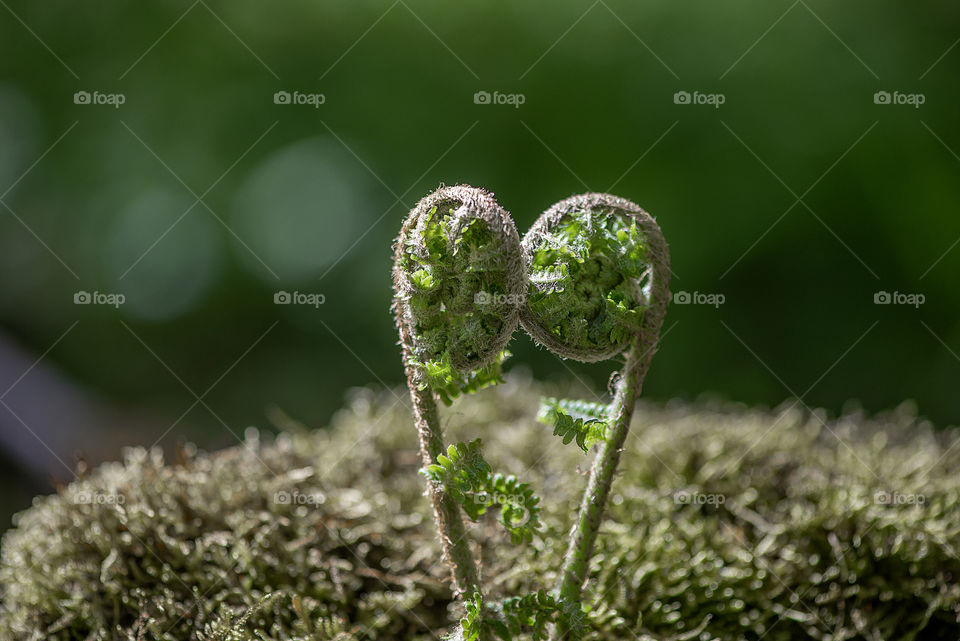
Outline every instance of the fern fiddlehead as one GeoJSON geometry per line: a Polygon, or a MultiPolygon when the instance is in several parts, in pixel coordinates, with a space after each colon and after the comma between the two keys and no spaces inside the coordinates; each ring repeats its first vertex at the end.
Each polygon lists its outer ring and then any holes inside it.
{"type": "Polygon", "coordinates": [[[555,637],[581,638],[586,624],[579,596],[637,396],[656,347],[669,293],[669,254],[656,221],[630,201],[603,194],[587,194],[562,201],[542,215],[520,245],[512,220],[488,192],[465,186],[442,188],[421,201],[408,217],[395,247],[394,306],[419,436],[424,475],[429,479],[435,517],[457,594],[463,599],[467,614],[454,638],[508,639],[524,630],[541,640],[552,624],[555,637]],[[546,398],[539,418],[567,443],[574,441],[586,452],[599,445],[562,569],[556,596],[541,593],[508,599],[498,606],[485,605],[475,565],[465,538],[461,510],[474,521],[495,504],[514,544],[530,540],[539,525],[539,502],[529,485],[495,473],[482,456],[480,440],[452,445],[445,451],[438,423],[437,399],[449,404],[456,396],[498,382],[506,345],[519,320],[534,339],[562,357],[594,362],[626,353],[626,363],[618,375],[613,402],[609,405],[546,398]],[[490,495],[509,497],[506,501],[488,500],[490,495]]]}
{"type": "MultiPolygon", "coordinates": [[[[448,404],[458,395],[498,382],[505,348],[516,327],[526,287],[526,271],[515,226],[508,212],[501,207],[490,192],[464,185],[440,188],[420,201],[407,218],[395,246],[393,309],[400,337],[424,469],[431,469],[445,452],[437,411],[437,398],[448,404]]],[[[430,480],[432,506],[445,557],[450,567],[455,592],[459,595],[481,592],[476,566],[466,540],[463,521],[457,499],[437,477],[430,480]]]]}
{"type": "MultiPolygon", "coordinates": [[[[606,408],[547,399],[540,419],[554,425],[554,432],[568,442],[574,438],[584,451],[597,441],[600,445],[572,532],[557,591],[562,603],[579,604],[589,562],[636,401],[656,347],[669,295],[669,254],[663,235],[652,217],[630,201],[605,194],[584,194],[559,202],[543,214],[525,236],[522,243],[530,274],[527,303],[521,314],[521,324],[533,338],[562,357],[588,362],[604,360],[626,352],[626,362],[617,377],[613,402],[606,408]]],[[[568,622],[558,619],[555,635],[557,639],[571,632],[568,622]]]]}

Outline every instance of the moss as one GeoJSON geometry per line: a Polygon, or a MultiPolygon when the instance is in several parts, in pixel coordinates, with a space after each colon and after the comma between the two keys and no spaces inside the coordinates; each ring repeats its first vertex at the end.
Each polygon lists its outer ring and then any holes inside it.
{"type": "MultiPolygon", "coordinates": [[[[53,496],[38,498],[3,538],[0,589],[5,612],[0,623],[0,638],[20,640],[208,639],[429,639],[455,616],[417,468],[415,436],[403,393],[359,391],[326,431],[311,432],[292,427],[267,444],[251,432],[244,446],[209,455],[186,451],[166,463],[157,452],[129,450],[123,463],[107,464],[53,496]]],[[[771,413],[732,407],[639,406],[599,544],[586,597],[592,639],[812,639],[955,640],[960,632],[960,559],[955,548],[960,532],[960,451],[955,434],[938,436],[905,411],[870,419],[855,414],[824,425],[818,417],[791,410],[771,413]]],[[[522,475],[543,495],[544,536],[529,547],[513,546],[492,518],[476,526],[490,543],[481,552],[494,596],[522,593],[553,582],[589,461],[579,448],[564,445],[534,418],[539,396],[568,393],[513,376],[507,384],[464,399],[444,417],[452,439],[484,438],[487,457],[497,469],[522,475]]]]}

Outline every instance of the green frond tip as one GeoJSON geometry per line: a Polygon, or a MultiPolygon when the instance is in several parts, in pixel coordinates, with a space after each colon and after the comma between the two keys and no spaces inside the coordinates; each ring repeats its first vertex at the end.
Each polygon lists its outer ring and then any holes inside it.
{"type": "Polygon", "coordinates": [[[509,533],[514,544],[529,542],[540,527],[540,501],[529,484],[520,482],[516,477],[493,473],[492,468],[482,456],[482,442],[480,438],[468,443],[457,443],[448,447],[446,455],[440,455],[435,463],[423,468],[420,472],[433,482],[443,487],[462,508],[469,518],[475,521],[492,508],[499,509],[499,521],[509,533]]]}
{"type": "Polygon", "coordinates": [[[537,421],[553,427],[553,434],[562,438],[564,445],[576,440],[577,445],[587,453],[592,446],[605,440],[608,427],[607,416],[608,406],[596,403],[566,399],[542,398],[537,421]]]}
{"type": "Polygon", "coordinates": [[[460,623],[460,636],[452,638],[473,641],[481,637],[483,631],[504,641],[510,641],[523,635],[534,641],[545,641],[548,637],[550,624],[562,622],[570,631],[564,638],[570,641],[581,641],[586,629],[586,612],[577,604],[562,601],[543,590],[519,597],[509,597],[498,607],[486,604],[481,594],[477,593],[465,602],[466,612],[460,623]]]}
{"type": "Polygon", "coordinates": [[[433,482],[441,486],[457,501],[472,520],[477,520],[486,510],[484,503],[478,500],[486,491],[493,475],[492,468],[484,459],[481,452],[482,440],[477,439],[468,443],[459,442],[448,447],[446,455],[440,455],[435,463],[423,468],[420,472],[433,482]]]}
{"type": "Polygon", "coordinates": [[[624,350],[633,336],[643,332],[645,312],[649,309],[653,269],[650,240],[645,230],[653,220],[634,203],[605,194],[586,194],[559,202],[540,217],[522,240],[530,271],[526,305],[521,315],[521,323],[534,339],[560,356],[582,361],[604,360],[624,350]]]}
{"type": "Polygon", "coordinates": [[[465,616],[461,619],[459,630],[453,635],[448,637],[448,641],[477,641],[482,635],[487,638],[492,634],[504,641],[510,641],[512,638],[506,625],[496,617],[496,612],[486,604],[481,593],[475,592],[472,597],[465,599],[464,603],[465,609],[465,616]],[[483,635],[485,631],[489,634],[483,635]]]}
{"type": "Polygon", "coordinates": [[[547,626],[552,623],[563,622],[570,632],[564,638],[570,641],[580,641],[585,633],[586,625],[586,614],[580,605],[560,600],[541,589],[540,591],[520,597],[512,597],[505,600],[502,606],[503,615],[508,629],[513,634],[529,633],[532,641],[541,641],[548,638],[547,626]]]}
{"type": "Polygon", "coordinates": [[[460,371],[453,366],[448,354],[444,354],[440,359],[421,363],[417,361],[412,362],[422,373],[421,389],[430,389],[435,392],[442,402],[447,405],[451,404],[453,400],[462,394],[470,394],[487,387],[503,383],[502,365],[511,355],[509,351],[505,350],[500,352],[496,359],[490,364],[468,371],[460,371]]]}

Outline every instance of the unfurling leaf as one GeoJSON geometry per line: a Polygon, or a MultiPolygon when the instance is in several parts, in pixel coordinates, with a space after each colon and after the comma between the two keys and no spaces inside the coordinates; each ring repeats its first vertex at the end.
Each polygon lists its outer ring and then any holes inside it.
{"type": "Polygon", "coordinates": [[[553,434],[562,437],[564,445],[574,440],[585,453],[594,445],[605,440],[608,427],[607,416],[607,406],[596,403],[564,399],[543,398],[537,418],[540,422],[553,427],[553,434]]]}
{"type": "Polygon", "coordinates": [[[440,455],[435,463],[422,469],[422,473],[435,483],[441,486],[456,500],[470,519],[475,521],[490,509],[498,509],[500,522],[510,534],[512,542],[516,544],[532,540],[534,533],[540,528],[539,513],[539,500],[529,484],[520,482],[516,477],[493,473],[492,468],[482,457],[482,441],[477,439],[468,443],[459,443],[449,446],[446,455],[440,455]]]}

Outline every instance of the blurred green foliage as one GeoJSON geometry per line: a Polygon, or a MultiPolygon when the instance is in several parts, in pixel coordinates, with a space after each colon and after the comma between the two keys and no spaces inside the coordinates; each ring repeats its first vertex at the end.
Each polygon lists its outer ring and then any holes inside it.
{"type": "MultiPolygon", "coordinates": [[[[275,404],[312,425],[326,420],[351,385],[400,382],[402,369],[390,313],[390,246],[409,207],[440,183],[464,182],[492,189],[524,232],[545,207],[576,192],[608,190],[633,200],[655,215],[672,247],[675,291],[724,294],[723,306],[672,305],[644,395],[660,399],[711,392],[752,404],[775,404],[796,393],[806,404],[838,410],[851,398],[873,411],[915,398],[921,413],[943,425],[958,416],[960,270],[960,123],[957,119],[960,4],[909,5],[888,0],[638,4],[617,0],[535,3],[350,2],[103,2],[81,9],[75,3],[15,1],[0,7],[0,195],[0,319],[3,329],[40,356],[71,324],[80,322],[45,358],[98,398],[172,421],[209,389],[172,432],[211,445],[235,442],[213,414],[235,429],[264,422],[265,408],[275,404]],[[124,293],[123,307],[73,305],[79,290],[124,293]],[[879,291],[925,294],[922,307],[873,304],[879,291]],[[877,91],[924,94],[922,106],[874,104],[877,91]],[[323,294],[323,305],[274,305],[277,291],[323,294]],[[78,91],[124,95],[121,106],[74,103],[78,91]],[[474,93],[523,94],[523,105],[475,104],[474,93]],[[724,95],[723,105],[675,104],[679,92],[724,95]],[[323,104],[275,104],[280,91],[323,95],[323,104]]],[[[610,367],[561,363],[518,333],[510,349],[541,378],[580,377],[605,386],[610,367]]]]}

